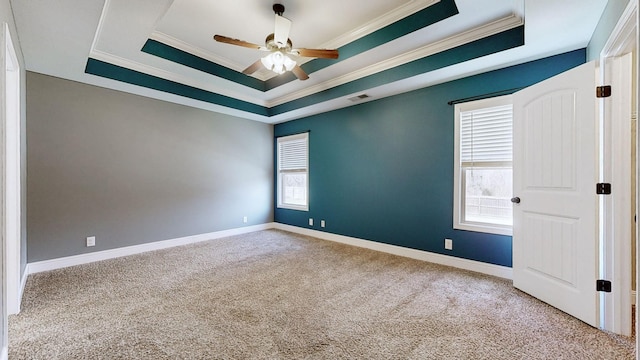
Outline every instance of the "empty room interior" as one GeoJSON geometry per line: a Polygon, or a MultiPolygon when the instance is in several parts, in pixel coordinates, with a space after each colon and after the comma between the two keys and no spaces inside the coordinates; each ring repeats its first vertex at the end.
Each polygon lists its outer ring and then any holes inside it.
{"type": "Polygon", "coordinates": [[[244,0],[58,0],[0,0],[2,81],[0,140],[2,320],[0,324],[0,359],[265,359],[404,358],[409,359],[636,358],[637,204],[638,0],[358,0],[354,1],[244,0]]]}

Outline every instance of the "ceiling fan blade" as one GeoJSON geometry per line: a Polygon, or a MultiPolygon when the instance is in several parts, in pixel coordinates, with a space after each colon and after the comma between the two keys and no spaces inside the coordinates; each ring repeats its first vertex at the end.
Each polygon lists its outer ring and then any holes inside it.
{"type": "Polygon", "coordinates": [[[244,41],[243,40],[235,39],[228,37],[220,35],[214,35],[214,40],[224,43],[255,49],[262,49],[263,47],[259,45],[244,41]]]}
{"type": "Polygon", "coordinates": [[[308,74],[299,66],[297,65],[290,71],[300,80],[306,80],[309,78],[308,74]]]}
{"type": "Polygon", "coordinates": [[[286,47],[292,23],[290,20],[280,15],[276,14],[275,17],[275,23],[274,40],[278,47],[286,47]]]}
{"type": "Polygon", "coordinates": [[[303,49],[294,49],[290,52],[303,57],[325,58],[336,59],[339,57],[339,50],[319,49],[307,49],[301,48],[303,49]]]}
{"type": "Polygon", "coordinates": [[[263,66],[261,60],[262,59],[259,59],[241,72],[248,75],[252,74],[258,70],[263,66]]]}

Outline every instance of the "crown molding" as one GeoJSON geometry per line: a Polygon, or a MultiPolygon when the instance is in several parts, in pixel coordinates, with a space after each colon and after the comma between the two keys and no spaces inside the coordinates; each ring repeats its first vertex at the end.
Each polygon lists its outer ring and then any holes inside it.
{"type": "MultiPolygon", "coordinates": [[[[394,57],[359,69],[348,74],[307,87],[298,91],[292,92],[276,98],[264,100],[256,96],[250,96],[221,85],[219,81],[207,81],[203,79],[174,73],[95,49],[102,33],[103,27],[111,0],[105,0],[104,8],[95,34],[90,53],[90,57],[145,74],[230,97],[250,103],[271,108],[295,100],[384,71],[427,56],[431,55],[520,26],[524,23],[523,19],[515,14],[493,21],[484,25],[418,48],[408,52],[394,57]]],[[[411,14],[440,2],[440,0],[415,0],[410,1],[388,13],[352,30],[337,38],[325,43],[322,47],[339,47],[395,22],[411,14]]],[[[149,38],[237,71],[243,71],[234,62],[221,56],[216,55],[160,31],[154,31],[149,38]]],[[[263,81],[269,78],[263,75],[255,76],[263,81]]]]}
{"type": "MultiPolygon", "coordinates": [[[[163,70],[123,58],[97,49],[97,44],[102,35],[108,12],[111,4],[111,0],[105,0],[103,8],[90,49],[89,56],[95,59],[104,61],[112,64],[157,77],[195,87],[259,105],[264,106],[267,104],[263,101],[257,100],[237,92],[230,91],[224,87],[213,86],[211,82],[205,82],[195,81],[191,78],[163,70]]],[[[203,57],[210,55],[210,53],[192,46],[186,43],[160,32],[153,32],[152,37],[157,36],[156,40],[163,42],[185,51],[193,51],[195,55],[203,57]]],[[[221,57],[215,57],[215,61],[224,66],[233,68],[233,63],[228,60],[221,57]]],[[[237,70],[241,72],[243,69],[237,70]]]]}
{"type": "Polygon", "coordinates": [[[267,101],[267,107],[273,107],[279,105],[335,87],[391,68],[428,56],[508,30],[524,24],[524,20],[513,13],[512,15],[502,18],[479,27],[424,46],[400,55],[360,69],[345,75],[338,77],[332,79],[286,95],[267,101]]]}
{"type": "Polygon", "coordinates": [[[104,26],[104,24],[106,20],[108,9],[110,5],[111,0],[105,0],[98,24],[92,42],[90,49],[90,53],[94,51],[96,48],[97,43],[101,37],[104,26]]]}
{"type": "MultiPolygon", "coordinates": [[[[197,47],[191,44],[167,34],[159,31],[154,31],[149,37],[149,39],[154,40],[191,54],[209,61],[239,72],[241,72],[245,69],[241,65],[222,56],[217,55],[199,47],[197,47]]],[[[260,72],[256,72],[252,76],[262,81],[266,81],[276,75],[272,73],[270,74],[260,72]]]]}
{"type": "Polygon", "coordinates": [[[638,30],[637,18],[638,10],[638,0],[633,0],[628,3],[623,13],[618,20],[607,41],[603,47],[600,54],[601,58],[618,56],[626,52],[631,52],[634,46],[636,41],[634,37],[638,30]]]}
{"type": "Polygon", "coordinates": [[[403,5],[399,6],[379,17],[369,21],[365,24],[351,30],[340,36],[318,46],[320,48],[338,48],[376,31],[384,27],[394,23],[414,13],[440,2],[440,0],[410,0],[403,5]]]}
{"type": "MultiPolygon", "coordinates": [[[[193,78],[176,74],[171,72],[123,58],[97,49],[93,49],[88,56],[94,59],[103,61],[111,64],[156,77],[219,94],[247,102],[262,106],[267,106],[266,102],[246,95],[238,92],[232,91],[227,87],[221,86],[215,86],[221,81],[198,81],[193,78]]],[[[228,80],[219,79],[226,82],[228,80]]]]}
{"type": "MultiPolygon", "coordinates": [[[[353,29],[340,36],[318,46],[318,48],[338,48],[402,19],[416,12],[440,2],[440,0],[409,0],[403,5],[397,7],[383,15],[353,29]]],[[[239,72],[244,70],[243,66],[224,57],[215,54],[165,33],[156,30],[151,33],[149,38],[183,51],[239,72]]],[[[252,76],[262,81],[267,81],[276,75],[269,71],[257,72],[252,75],[252,76]]],[[[313,59],[301,59],[296,62],[301,65],[313,59]]]]}
{"type": "Polygon", "coordinates": [[[367,66],[345,75],[269,100],[261,100],[237,92],[231,91],[223,86],[216,86],[217,81],[197,81],[190,77],[184,76],[136,62],[99,50],[93,49],[89,55],[93,58],[136,71],[168,80],[235,98],[258,105],[268,107],[273,107],[311,95],[388,69],[477,40],[511,29],[524,24],[523,18],[513,14],[473,29],[421,47],[378,63],[367,66]]]}

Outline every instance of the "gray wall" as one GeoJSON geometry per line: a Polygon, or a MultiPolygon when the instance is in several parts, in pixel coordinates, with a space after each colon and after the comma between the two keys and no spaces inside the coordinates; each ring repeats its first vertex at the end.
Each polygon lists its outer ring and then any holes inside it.
{"type": "Polygon", "coordinates": [[[273,129],[270,125],[124,93],[34,73],[27,72],[27,158],[28,256],[30,262],[241,227],[273,221],[273,129]],[[87,248],[84,241],[87,236],[96,236],[96,246],[87,248]],[[243,215],[248,217],[249,223],[243,224],[243,215]]]}

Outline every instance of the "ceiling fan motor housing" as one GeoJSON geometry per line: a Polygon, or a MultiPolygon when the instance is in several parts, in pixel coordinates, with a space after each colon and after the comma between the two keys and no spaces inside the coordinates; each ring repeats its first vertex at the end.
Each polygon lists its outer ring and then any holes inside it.
{"type": "Polygon", "coordinates": [[[292,43],[290,39],[287,39],[287,43],[286,46],[282,47],[278,46],[278,45],[275,41],[273,32],[272,34],[268,35],[266,39],[265,40],[265,46],[268,50],[273,51],[279,51],[290,52],[292,49],[292,43]]]}
{"type": "Polygon", "coordinates": [[[283,12],[284,14],[285,9],[284,5],[280,4],[274,4],[273,6],[273,10],[277,15],[282,16],[283,12]]]}

